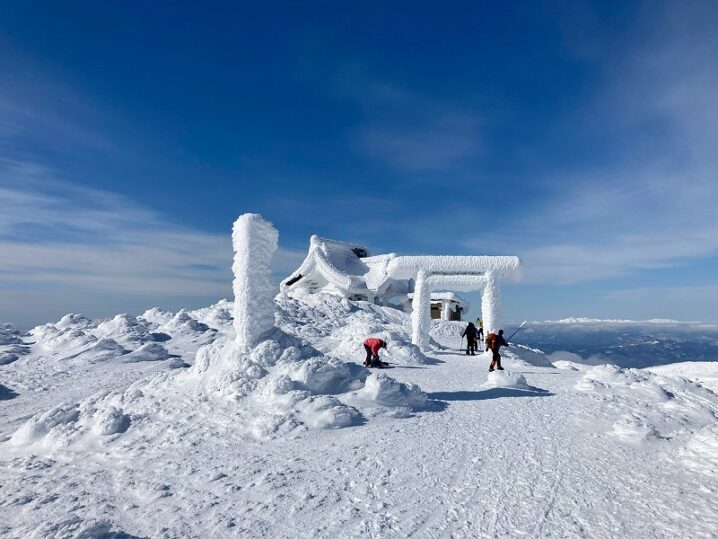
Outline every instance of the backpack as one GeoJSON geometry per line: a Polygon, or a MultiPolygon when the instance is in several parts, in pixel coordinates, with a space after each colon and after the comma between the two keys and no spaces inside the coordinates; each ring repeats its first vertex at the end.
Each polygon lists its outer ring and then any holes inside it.
{"type": "Polygon", "coordinates": [[[494,350],[497,346],[497,335],[492,332],[487,335],[485,339],[485,343],[488,350],[489,349],[494,350]]]}

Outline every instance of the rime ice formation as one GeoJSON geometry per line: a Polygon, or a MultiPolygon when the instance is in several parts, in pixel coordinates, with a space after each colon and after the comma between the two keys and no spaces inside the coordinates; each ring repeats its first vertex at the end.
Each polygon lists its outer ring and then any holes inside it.
{"type": "Polygon", "coordinates": [[[468,310],[468,303],[458,297],[450,298],[443,291],[447,290],[469,292],[483,289],[482,316],[490,321],[488,328],[494,332],[500,326],[500,300],[499,279],[520,279],[522,263],[518,257],[510,256],[399,256],[393,253],[371,257],[366,247],[312,236],[308,254],[301,266],[281,284],[281,289],[285,292],[302,288],[314,292],[321,291],[381,305],[396,305],[405,310],[412,309],[412,342],[423,348],[428,347],[433,309],[443,320],[459,319],[462,311],[468,310]],[[450,308],[456,312],[446,312],[450,308]]]}
{"type": "Polygon", "coordinates": [[[274,327],[274,308],[273,299],[276,291],[271,279],[271,262],[278,243],[278,232],[271,223],[257,214],[244,214],[234,222],[232,238],[235,254],[232,268],[234,273],[233,290],[235,298],[234,307],[234,326],[236,333],[236,343],[247,350],[257,344],[262,337],[274,327]]]}
{"type": "Polygon", "coordinates": [[[429,308],[431,290],[427,281],[428,277],[425,271],[421,270],[416,274],[415,285],[415,289],[412,302],[412,342],[424,350],[427,346],[429,341],[429,333],[431,326],[431,316],[429,308]]]}
{"type": "Polygon", "coordinates": [[[500,299],[501,301],[500,287],[497,276],[494,272],[488,272],[486,276],[486,282],[482,296],[482,311],[485,333],[496,332],[501,328],[501,310],[500,299]]]}

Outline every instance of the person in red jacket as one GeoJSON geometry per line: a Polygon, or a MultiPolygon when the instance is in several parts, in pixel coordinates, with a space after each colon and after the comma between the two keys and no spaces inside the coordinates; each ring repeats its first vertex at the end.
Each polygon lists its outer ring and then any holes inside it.
{"type": "Polygon", "coordinates": [[[493,372],[495,368],[498,370],[504,370],[501,364],[500,346],[504,346],[508,348],[509,344],[503,336],[504,332],[502,328],[498,333],[498,335],[492,332],[487,335],[485,340],[486,346],[486,351],[492,350],[492,361],[490,365],[489,372],[493,372]]]}
{"type": "Polygon", "coordinates": [[[370,337],[364,341],[363,345],[367,355],[364,364],[367,368],[372,366],[380,368],[382,367],[382,362],[379,356],[380,349],[386,349],[387,345],[385,341],[379,338],[370,337]]]}

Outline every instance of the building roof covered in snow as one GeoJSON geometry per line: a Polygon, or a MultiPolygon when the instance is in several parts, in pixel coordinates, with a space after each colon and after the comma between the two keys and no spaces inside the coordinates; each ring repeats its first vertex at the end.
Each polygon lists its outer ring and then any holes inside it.
{"type": "Polygon", "coordinates": [[[327,289],[347,295],[384,296],[390,297],[411,292],[411,281],[419,271],[430,273],[434,287],[465,291],[474,290],[481,285],[487,273],[491,272],[499,278],[517,279],[521,272],[521,260],[514,256],[401,256],[394,253],[372,256],[366,246],[322,238],[315,235],[311,237],[308,254],[298,269],[280,285],[283,291],[297,286],[314,290],[327,289]]]}

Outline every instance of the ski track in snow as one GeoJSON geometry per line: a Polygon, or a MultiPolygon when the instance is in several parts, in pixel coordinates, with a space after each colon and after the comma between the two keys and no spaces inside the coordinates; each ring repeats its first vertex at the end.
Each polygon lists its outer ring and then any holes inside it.
{"type": "MultiPolygon", "coordinates": [[[[641,371],[574,371],[528,365],[508,351],[504,363],[508,370],[523,375],[532,390],[485,388],[488,360],[484,355],[470,357],[447,349],[428,354],[437,363],[396,365],[385,371],[398,381],[416,383],[436,401],[436,408],[400,419],[377,414],[357,426],[332,430],[309,430],[297,436],[259,440],[236,429],[232,407],[215,401],[179,403],[175,409],[156,409],[156,417],[134,419],[130,430],[108,442],[90,437],[75,446],[45,450],[0,450],[0,537],[156,537],[715,537],[718,529],[718,470],[708,451],[716,446],[718,397],[708,389],[685,381],[692,369],[686,364],[676,377],[664,367],[657,374],[641,371]]],[[[47,362],[39,372],[22,359],[0,369],[0,381],[19,395],[0,402],[0,436],[5,439],[29,416],[63,402],[74,402],[99,391],[123,389],[136,380],[164,368],[160,363],[104,363],[77,371],[47,362]]],[[[715,379],[718,364],[700,363],[700,376],[715,379]]],[[[314,346],[326,348],[335,341],[318,335],[314,346]]],[[[375,307],[359,311],[363,325],[375,307]]],[[[298,329],[310,335],[318,328],[310,323],[298,329]]],[[[363,360],[358,350],[353,360],[363,360]]]]}

